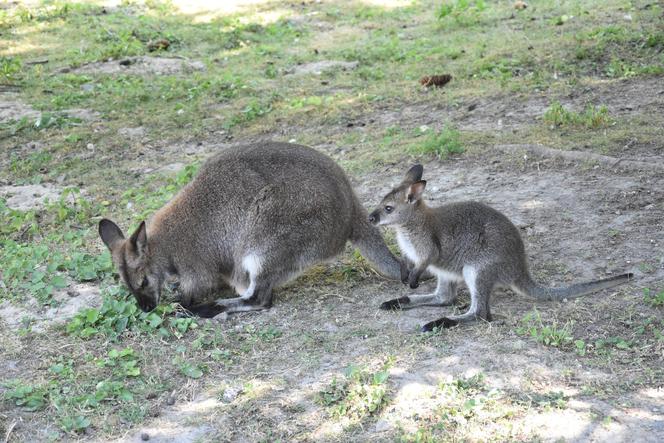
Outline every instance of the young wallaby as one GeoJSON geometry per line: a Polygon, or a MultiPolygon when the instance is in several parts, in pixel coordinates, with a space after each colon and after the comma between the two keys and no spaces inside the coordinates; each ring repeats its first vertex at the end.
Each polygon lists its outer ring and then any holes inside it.
{"type": "Polygon", "coordinates": [[[399,280],[402,266],[385,245],[379,230],[368,222],[367,213],[359,202],[344,171],[330,158],[308,147],[285,143],[263,142],[223,150],[209,159],[194,179],[127,239],[116,224],[106,218],[99,223],[99,234],[112,254],[114,265],[144,311],[152,310],[159,302],[163,283],[177,280],[184,306],[197,315],[210,317],[219,313],[257,310],[271,307],[275,287],[293,278],[313,264],[332,258],[341,252],[349,239],[386,277],[399,280]],[[208,303],[199,303],[203,299],[230,285],[241,296],[208,303]]]}
{"type": "Polygon", "coordinates": [[[529,272],[523,243],[518,230],[505,215],[490,207],[478,202],[465,202],[451,203],[435,208],[428,207],[421,198],[427,181],[421,180],[424,168],[420,165],[415,165],[409,170],[401,184],[387,194],[383,199],[378,209],[372,212],[369,219],[374,225],[390,225],[396,230],[398,246],[414,267],[408,272],[404,272],[402,281],[414,289],[418,287],[418,280],[426,269],[437,277],[437,287],[433,294],[407,296],[385,302],[381,305],[381,309],[411,308],[417,306],[448,306],[455,302],[458,282],[465,282],[471,296],[470,310],[461,315],[440,318],[423,326],[422,331],[430,331],[436,327],[451,327],[460,323],[480,319],[491,321],[490,294],[496,286],[508,287],[519,293],[543,300],[559,300],[576,297],[624,283],[633,278],[633,274],[629,273],[606,279],[557,288],[544,287],[534,282],[529,272]]]}

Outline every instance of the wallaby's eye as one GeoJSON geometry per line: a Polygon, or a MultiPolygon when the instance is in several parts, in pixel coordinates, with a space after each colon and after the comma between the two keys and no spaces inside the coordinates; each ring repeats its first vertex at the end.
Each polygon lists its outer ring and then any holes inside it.
{"type": "Polygon", "coordinates": [[[392,212],[394,208],[391,206],[388,205],[384,207],[384,209],[386,213],[390,213],[392,212]]]}

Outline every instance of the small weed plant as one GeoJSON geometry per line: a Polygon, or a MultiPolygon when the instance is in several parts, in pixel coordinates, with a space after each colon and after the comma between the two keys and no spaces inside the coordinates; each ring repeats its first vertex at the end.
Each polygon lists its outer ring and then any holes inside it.
{"type": "Polygon", "coordinates": [[[517,328],[518,335],[524,335],[532,337],[538,342],[547,346],[560,347],[564,347],[572,343],[573,338],[570,332],[570,328],[567,324],[559,328],[556,322],[546,326],[542,321],[540,313],[536,310],[527,314],[521,321],[521,326],[517,328]]]}
{"type": "Polygon", "coordinates": [[[643,299],[646,304],[652,307],[664,307],[664,289],[658,291],[656,290],[652,290],[647,287],[644,291],[644,295],[643,299]]]}
{"type": "Polygon", "coordinates": [[[319,399],[322,404],[329,407],[332,415],[337,418],[347,417],[353,420],[360,420],[366,416],[379,412],[387,402],[387,390],[386,383],[389,375],[387,366],[376,372],[370,372],[367,368],[350,365],[346,370],[342,378],[335,378],[323,391],[319,392],[319,399]]]}

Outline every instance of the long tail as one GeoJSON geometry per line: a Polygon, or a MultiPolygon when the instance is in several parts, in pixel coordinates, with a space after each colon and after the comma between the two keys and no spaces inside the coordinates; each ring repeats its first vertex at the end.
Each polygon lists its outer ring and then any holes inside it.
{"type": "Polygon", "coordinates": [[[554,288],[542,286],[536,283],[528,276],[523,281],[516,285],[515,289],[520,292],[540,300],[548,300],[557,301],[579,297],[594,292],[629,282],[634,277],[632,273],[628,273],[605,279],[575,284],[558,288],[554,288]]]}
{"type": "Polygon", "coordinates": [[[373,264],[382,275],[390,279],[399,281],[401,278],[400,263],[387,246],[378,228],[372,225],[368,221],[368,215],[364,209],[356,211],[356,220],[350,240],[355,246],[359,248],[361,254],[373,264]]]}

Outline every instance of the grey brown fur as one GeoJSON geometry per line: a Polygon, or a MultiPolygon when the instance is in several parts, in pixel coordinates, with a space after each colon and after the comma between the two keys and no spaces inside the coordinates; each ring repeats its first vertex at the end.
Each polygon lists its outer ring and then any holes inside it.
{"type": "Polygon", "coordinates": [[[452,305],[455,301],[458,282],[466,282],[471,296],[471,307],[462,315],[445,317],[426,324],[422,330],[429,331],[436,327],[450,327],[462,322],[480,319],[491,321],[490,296],[494,288],[498,286],[511,288],[519,293],[543,300],[559,300],[576,297],[627,282],[634,276],[630,273],[606,279],[557,288],[545,287],[534,282],[529,272],[523,242],[517,229],[505,215],[490,207],[478,202],[465,202],[451,203],[435,208],[429,208],[421,198],[427,182],[422,180],[423,166],[417,165],[409,170],[401,184],[386,195],[377,209],[370,214],[370,221],[377,225],[388,225],[395,228],[400,249],[413,265],[412,269],[402,271],[402,280],[414,289],[418,287],[420,277],[426,269],[437,276],[437,288],[433,294],[407,296],[385,302],[381,305],[382,309],[407,308],[426,305],[443,306],[452,305]]]}
{"type": "Polygon", "coordinates": [[[270,308],[272,304],[274,288],[293,278],[315,263],[330,259],[341,252],[349,239],[387,278],[400,279],[400,263],[390,252],[377,229],[368,222],[366,212],[359,202],[344,171],[330,158],[308,147],[284,143],[264,142],[224,150],[208,160],[194,179],[126,241],[118,226],[109,220],[102,220],[99,225],[100,236],[111,251],[114,263],[122,279],[136,297],[142,309],[151,311],[159,302],[162,286],[166,281],[178,280],[183,305],[198,315],[212,316],[222,312],[235,312],[270,308]],[[229,285],[241,296],[205,304],[198,302],[229,285]]]}

